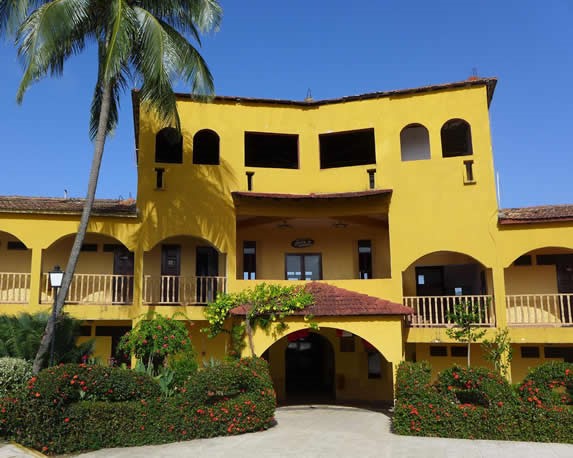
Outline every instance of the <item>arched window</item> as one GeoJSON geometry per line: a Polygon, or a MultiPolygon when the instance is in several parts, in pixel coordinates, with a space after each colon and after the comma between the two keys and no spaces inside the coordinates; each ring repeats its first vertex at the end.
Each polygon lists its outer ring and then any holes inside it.
{"type": "Polygon", "coordinates": [[[409,161],[430,159],[430,147],[428,130],[422,124],[410,124],[403,128],[400,134],[401,150],[401,157],[402,161],[409,161]]]}
{"type": "Polygon", "coordinates": [[[170,127],[161,129],[156,135],[155,161],[163,163],[182,163],[183,139],[177,129],[170,127]]]}
{"type": "Polygon", "coordinates": [[[197,132],[193,139],[193,164],[219,165],[220,161],[219,157],[220,141],[218,134],[211,130],[205,129],[197,132]]]}
{"type": "Polygon", "coordinates": [[[471,131],[470,125],[464,119],[453,119],[446,122],[442,127],[441,131],[442,153],[443,157],[451,157],[471,155],[473,154],[471,131]]]}

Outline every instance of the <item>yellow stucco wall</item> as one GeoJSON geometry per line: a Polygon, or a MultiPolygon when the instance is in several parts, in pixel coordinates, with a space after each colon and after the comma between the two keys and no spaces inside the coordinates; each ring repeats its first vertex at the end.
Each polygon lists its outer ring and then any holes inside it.
{"type": "MultiPolygon", "coordinates": [[[[569,222],[545,224],[499,226],[498,220],[486,85],[342,102],[312,107],[258,102],[221,100],[205,103],[182,97],[178,101],[184,140],[183,164],[155,163],[155,135],[160,127],[153,116],[143,109],[139,110],[137,218],[93,216],[86,241],[100,244],[98,253],[81,253],[78,273],[111,273],[114,255],[101,252],[102,243],[121,243],[135,253],[133,305],[69,305],[66,310],[80,319],[98,322],[136,322],[143,313],[154,311],[168,315],[183,312],[196,323],[204,319],[201,307],[144,305],[142,301],[143,275],[159,276],[161,261],[161,244],[175,243],[182,244],[181,275],[195,275],[195,246],[209,244],[221,252],[219,272],[227,277],[227,291],[238,291],[263,281],[284,282],[284,253],[321,252],[324,282],[401,303],[404,295],[415,295],[415,266],[480,262],[486,273],[488,294],[493,294],[498,328],[506,326],[505,294],[546,293],[557,292],[554,266],[512,266],[514,259],[533,250],[573,249],[573,224],[569,222]],[[375,134],[376,164],[320,170],[319,134],[373,127],[375,134]],[[244,131],[298,134],[299,169],[245,167],[244,155],[244,131]],[[391,194],[375,197],[321,201],[233,200],[232,191],[247,191],[246,171],[253,171],[253,192],[295,194],[356,192],[369,190],[368,169],[376,168],[375,189],[391,189],[391,194]],[[473,149],[472,156],[442,158],[440,131],[443,124],[456,117],[470,123],[473,149]],[[431,155],[429,160],[401,161],[400,130],[410,123],[421,123],[428,129],[431,155]],[[193,165],[192,160],[193,134],[202,129],[213,129],[220,137],[220,165],[193,165]],[[373,240],[373,280],[357,280],[357,240],[361,239],[373,240]],[[242,241],[257,241],[257,281],[242,281],[242,241]],[[475,183],[464,184],[464,160],[473,160],[475,183]],[[289,245],[295,238],[313,238],[314,246],[296,250],[289,245]],[[157,167],[164,168],[164,189],[155,189],[157,167]],[[285,231],[276,226],[282,219],[291,222],[294,229],[285,231]],[[253,218],[269,218],[261,224],[250,224],[253,218]],[[343,228],[332,227],[339,220],[349,224],[343,228]]],[[[41,303],[41,275],[57,264],[64,265],[79,216],[0,213],[0,272],[31,273],[28,303],[0,304],[0,311],[7,313],[46,311],[51,304],[41,303]],[[7,240],[21,240],[28,251],[6,251],[7,240]]],[[[396,319],[343,317],[323,321],[324,328],[345,329],[371,341],[394,367],[403,358],[405,342],[413,344],[419,359],[437,335],[444,343],[444,329],[407,329],[396,319]]],[[[534,326],[510,329],[513,342],[572,342],[568,328],[534,326]]],[[[225,338],[211,342],[193,328],[194,339],[202,357],[222,357],[228,344],[225,338]]],[[[340,365],[349,373],[361,373],[361,362],[340,354],[340,365]]],[[[378,387],[348,381],[349,397],[378,387]]],[[[257,345],[267,348],[276,341],[261,335],[257,345]]],[[[97,343],[99,355],[106,353],[106,342],[97,343]]]]}

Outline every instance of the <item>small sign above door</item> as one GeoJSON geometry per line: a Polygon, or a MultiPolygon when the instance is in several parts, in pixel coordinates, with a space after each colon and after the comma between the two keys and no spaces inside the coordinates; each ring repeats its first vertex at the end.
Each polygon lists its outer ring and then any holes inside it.
{"type": "Polygon", "coordinates": [[[312,239],[304,239],[300,238],[302,239],[296,239],[291,242],[291,246],[295,248],[304,248],[312,246],[314,244],[314,240],[312,239]]]}

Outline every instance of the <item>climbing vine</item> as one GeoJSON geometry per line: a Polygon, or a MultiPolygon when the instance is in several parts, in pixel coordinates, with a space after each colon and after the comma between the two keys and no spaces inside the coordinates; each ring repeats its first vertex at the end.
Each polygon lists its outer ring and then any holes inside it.
{"type": "MultiPolygon", "coordinates": [[[[268,332],[272,327],[273,334],[279,335],[289,328],[284,318],[303,310],[314,303],[314,297],[301,286],[289,286],[261,283],[250,289],[239,292],[219,295],[215,301],[207,305],[204,312],[210,327],[202,329],[212,338],[223,332],[231,333],[232,347],[234,356],[239,357],[244,346],[244,337],[247,336],[251,353],[255,355],[253,339],[253,333],[256,327],[268,332]],[[226,329],[225,326],[231,310],[240,306],[245,307],[245,318],[242,323],[233,325],[231,329],[226,329]]],[[[311,315],[305,315],[304,319],[309,322],[310,328],[318,328],[311,315]]]]}

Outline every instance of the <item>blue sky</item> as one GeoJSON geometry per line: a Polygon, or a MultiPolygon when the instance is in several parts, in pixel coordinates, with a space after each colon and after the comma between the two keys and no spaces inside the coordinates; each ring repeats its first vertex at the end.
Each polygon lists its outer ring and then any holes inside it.
{"type": "MultiPolygon", "coordinates": [[[[308,87],[315,99],[465,80],[475,66],[480,76],[497,76],[499,81],[491,109],[492,137],[496,167],[501,177],[503,207],[549,204],[572,203],[573,150],[570,137],[573,130],[573,38],[571,31],[573,4],[572,0],[522,1],[517,0],[466,2],[445,0],[423,1],[384,0],[351,2],[339,0],[243,1],[223,0],[224,18],[220,32],[205,37],[202,52],[214,74],[217,94],[278,98],[304,99],[308,87]]],[[[14,46],[0,42],[0,61],[3,68],[0,89],[0,146],[3,162],[0,172],[0,194],[62,196],[66,188],[73,197],[84,195],[92,153],[88,135],[88,115],[96,68],[93,49],[69,61],[62,79],[41,81],[30,89],[21,107],[15,103],[15,93],[21,73],[14,46]]],[[[136,195],[136,174],[130,97],[123,97],[119,129],[107,143],[97,197],[126,197],[136,195]]]]}

